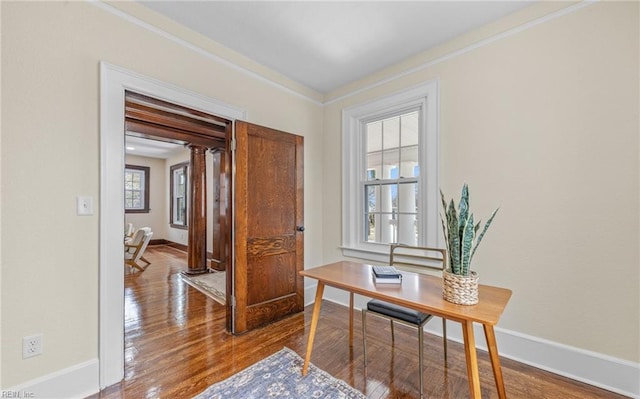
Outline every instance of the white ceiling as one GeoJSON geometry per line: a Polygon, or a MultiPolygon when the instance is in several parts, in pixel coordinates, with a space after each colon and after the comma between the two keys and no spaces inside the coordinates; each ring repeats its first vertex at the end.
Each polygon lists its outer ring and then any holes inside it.
{"type": "Polygon", "coordinates": [[[308,1],[139,1],[144,5],[182,24],[247,57],[319,92],[326,93],[440,44],[478,27],[482,26],[529,5],[533,1],[357,1],[353,2],[331,1],[314,2],[308,1]]]}
{"type": "Polygon", "coordinates": [[[134,155],[155,158],[166,159],[174,155],[176,155],[181,151],[185,151],[184,146],[179,144],[171,143],[162,141],[143,138],[129,135],[125,135],[125,153],[128,155],[134,155]]]}

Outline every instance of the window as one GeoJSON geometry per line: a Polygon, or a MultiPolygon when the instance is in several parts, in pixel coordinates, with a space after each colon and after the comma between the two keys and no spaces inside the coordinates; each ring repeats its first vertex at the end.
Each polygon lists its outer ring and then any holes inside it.
{"type": "Polygon", "coordinates": [[[364,125],[365,157],[366,177],[360,183],[365,198],[364,241],[387,244],[400,242],[409,245],[418,245],[418,231],[417,226],[419,161],[418,152],[419,112],[415,109],[384,119],[376,119],[364,125]]]}
{"type": "Polygon", "coordinates": [[[187,202],[188,180],[188,162],[185,162],[170,166],[170,209],[170,223],[172,227],[184,229],[188,229],[187,214],[188,209],[187,202]]]}
{"type": "Polygon", "coordinates": [[[124,190],[125,198],[125,213],[149,213],[149,178],[150,168],[148,167],[133,165],[125,165],[125,176],[124,181],[125,186],[124,190]]]}
{"type": "Polygon", "coordinates": [[[437,118],[437,82],[433,81],[368,103],[343,110],[343,255],[387,262],[390,243],[438,246],[440,241],[439,234],[437,164],[438,147],[437,118]]]}

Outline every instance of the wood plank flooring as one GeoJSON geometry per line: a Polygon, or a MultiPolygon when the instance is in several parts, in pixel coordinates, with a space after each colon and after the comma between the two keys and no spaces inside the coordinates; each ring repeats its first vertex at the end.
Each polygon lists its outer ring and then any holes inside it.
{"type": "MultiPolygon", "coordinates": [[[[212,384],[228,377],[286,346],[304,357],[312,307],[306,307],[305,312],[240,336],[228,335],[225,330],[225,308],[182,281],[178,273],[186,268],[186,253],[163,245],[148,248],[145,255],[152,263],[144,273],[127,273],[125,277],[125,377],[123,381],[105,389],[90,398],[191,398],[212,384]]],[[[417,339],[415,330],[402,326],[396,327],[396,345],[391,347],[389,323],[385,320],[373,317],[368,318],[368,348],[369,362],[366,372],[363,366],[360,315],[356,312],[353,348],[348,343],[348,308],[324,300],[311,362],[374,399],[419,398],[418,375],[417,339]]],[[[508,398],[576,398],[624,398],[622,396],[503,358],[502,365],[508,398]]],[[[449,342],[448,367],[444,364],[441,338],[425,333],[425,397],[455,399],[469,397],[463,345],[449,342]]],[[[497,394],[487,352],[478,351],[482,398],[496,398],[497,394]]]]}

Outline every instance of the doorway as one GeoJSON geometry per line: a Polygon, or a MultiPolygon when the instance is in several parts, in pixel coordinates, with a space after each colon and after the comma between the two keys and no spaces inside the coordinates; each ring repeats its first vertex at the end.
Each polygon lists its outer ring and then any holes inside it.
{"type": "MultiPolygon", "coordinates": [[[[227,316],[228,329],[236,335],[304,310],[304,286],[299,271],[303,269],[303,221],[303,137],[241,121],[246,118],[246,112],[220,102],[101,62],[101,123],[100,260],[99,286],[100,290],[99,359],[101,388],[119,382],[124,376],[123,298],[124,276],[122,269],[122,234],[124,230],[124,150],[123,127],[125,123],[125,91],[130,91],[163,101],[219,116],[233,122],[230,135],[225,135],[225,141],[230,184],[229,219],[226,230],[229,234],[229,262],[227,282],[233,281],[227,316]]],[[[192,166],[194,153],[202,153],[198,150],[192,152],[192,166]]],[[[198,142],[201,147],[207,144],[198,142]]]]}
{"type": "MultiPolygon", "coordinates": [[[[163,197],[169,192],[169,200],[162,205],[169,205],[169,210],[155,215],[167,220],[155,236],[187,247],[188,267],[183,273],[194,275],[207,273],[210,268],[209,260],[215,256],[216,269],[226,269],[228,255],[231,251],[226,222],[230,216],[230,193],[228,181],[231,169],[226,155],[229,142],[232,138],[232,121],[190,108],[131,91],[125,90],[125,135],[127,142],[127,158],[133,152],[149,147],[149,140],[154,140],[157,149],[163,145],[167,148],[179,148],[162,155],[171,163],[155,173],[169,176],[164,179],[165,191],[163,197]],[[133,147],[136,142],[141,148],[133,147]]],[[[134,212],[127,207],[135,202],[126,196],[132,196],[142,205],[139,198],[143,196],[140,192],[125,188],[125,210],[126,214],[134,212]]]]}
{"type": "Polygon", "coordinates": [[[172,85],[102,62],[100,66],[101,77],[100,130],[101,161],[100,180],[99,275],[99,361],[100,387],[103,388],[121,381],[124,375],[124,274],[122,270],[122,234],[124,230],[124,186],[123,182],[124,156],[124,148],[123,127],[125,123],[125,89],[220,116],[232,121],[239,119],[246,119],[246,111],[233,106],[172,85]]]}

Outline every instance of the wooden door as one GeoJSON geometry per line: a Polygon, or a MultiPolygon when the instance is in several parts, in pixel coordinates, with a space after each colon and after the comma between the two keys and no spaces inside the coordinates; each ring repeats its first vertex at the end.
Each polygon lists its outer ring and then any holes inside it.
{"type": "Polygon", "coordinates": [[[240,334],[304,310],[303,278],[298,275],[303,266],[303,137],[244,122],[237,121],[235,132],[235,169],[233,211],[234,215],[232,280],[234,284],[232,333],[240,334]]]}

